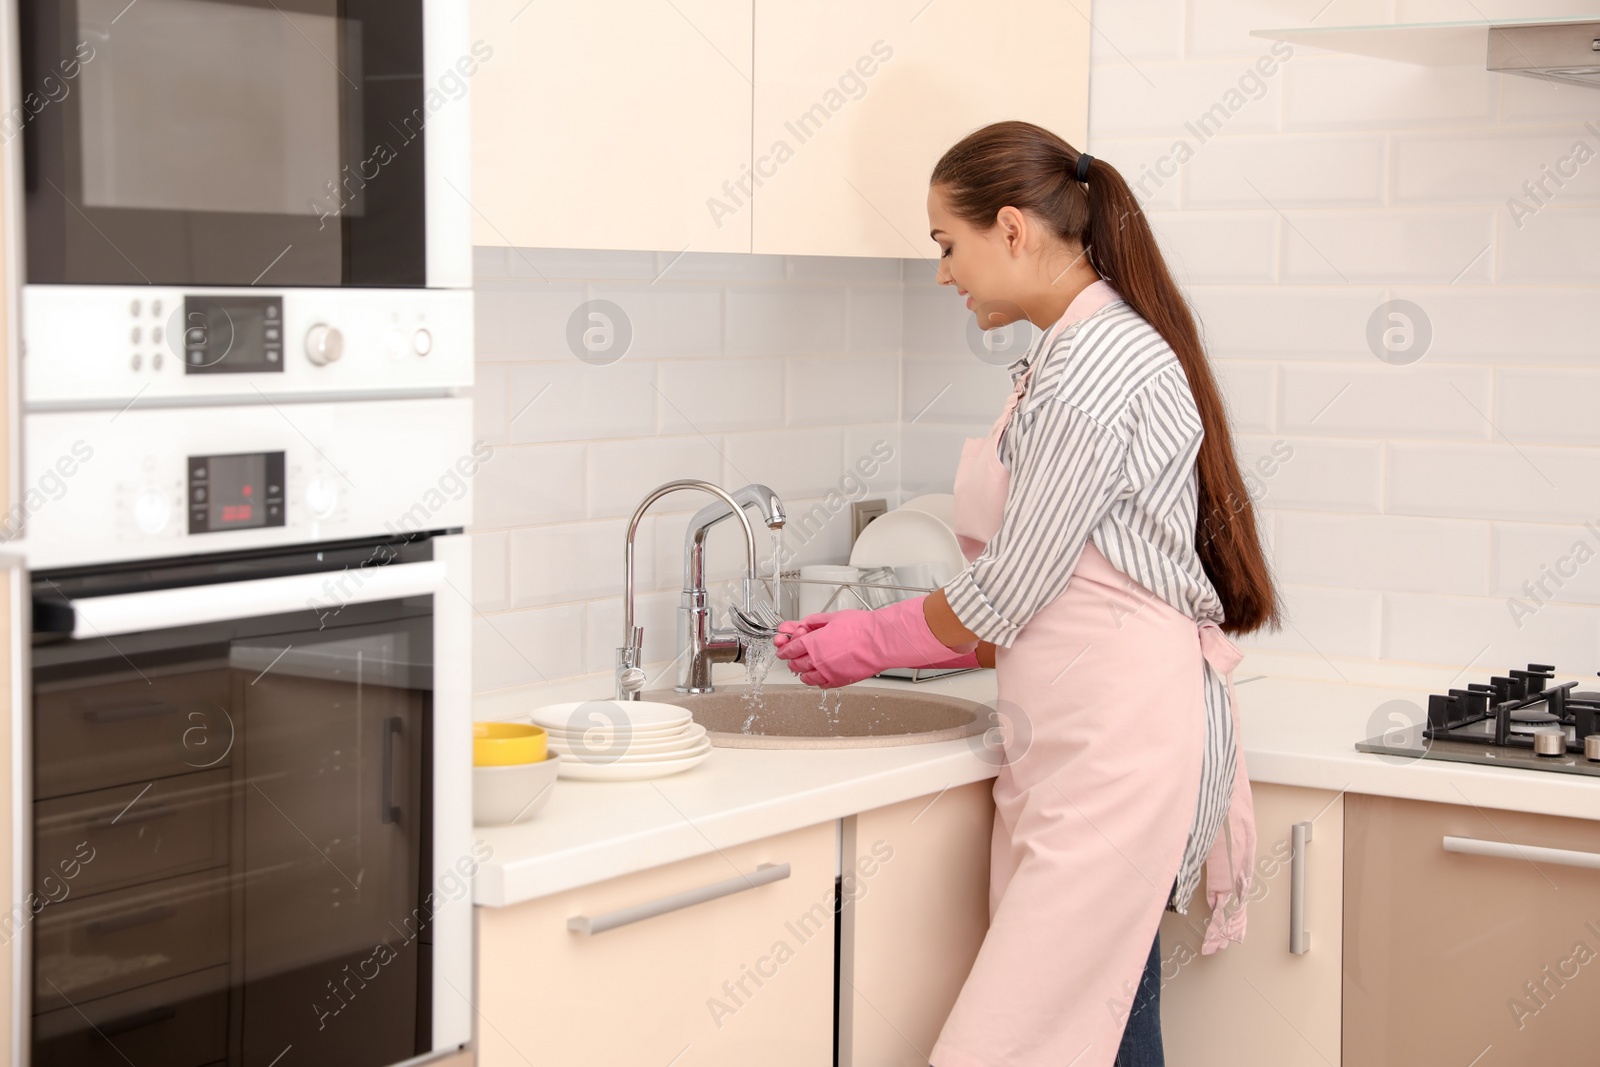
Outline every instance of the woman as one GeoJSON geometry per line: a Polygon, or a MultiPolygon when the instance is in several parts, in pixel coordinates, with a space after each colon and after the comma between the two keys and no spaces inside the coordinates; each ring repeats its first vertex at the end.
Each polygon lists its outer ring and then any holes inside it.
{"type": "Polygon", "coordinates": [[[1014,390],[988,437],[967,441],[955,482],[955,526],[971,566],[939,591],[874,611],[837,611],[783,624],[778,653],[807,684],[829,687],[857,682],[888,667],[994,665],[1006,731],[1006,761],[995,780],[989,932],[931,1054],[932,1067],[1160,1067],[1158,922],[1165,907],[1185,913],[1204,867],[1212,915],[1202,952],[1242,938],[1255,835],[1230,683],[1239,652],[1224,636],[1278,624],[1277,602],[1219,395],[1192,318],[1129,188],[1116,170],[1031,123],[1003,122],[980,129],[951,148],[933,169],[928,200],[931,234],[941,248],[938,281],[958,288],[987,330],[1025,317],[1046,332],[1012,371],[1014,390]]]}

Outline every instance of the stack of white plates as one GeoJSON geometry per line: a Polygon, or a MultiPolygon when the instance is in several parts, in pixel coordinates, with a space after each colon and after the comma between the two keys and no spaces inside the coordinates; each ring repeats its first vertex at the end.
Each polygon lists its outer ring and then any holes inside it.
{"type": "Polygon", "coordinates": [[[549,748],[561,755],[559,777],[596,780],[637,780],[673,774],[691,768],[706,759],[712,747],[705,728],[693,721],[689,711],[675,705],[653,702],[603,699],[547,705],[534,710],[530,722],[547,730],[549,748]]]}

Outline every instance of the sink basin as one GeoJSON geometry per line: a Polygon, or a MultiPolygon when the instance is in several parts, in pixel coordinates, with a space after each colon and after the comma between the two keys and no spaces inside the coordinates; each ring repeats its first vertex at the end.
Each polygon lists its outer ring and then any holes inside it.
{"type": "Polygon", "coordinates": [[[714,747],[824,749],[918,744],[979,735],[991,726],[991,709],[982,704],[951,696],[871,686],[854,686],[825,691],[802,685],[765,686],[758,700],[752,699],[747,685],[729,685],[708,694],[683,694],[669,689],[641,693],[641,699],[677,705],[689,709],[694,720],[704,726],[714,747]]]}

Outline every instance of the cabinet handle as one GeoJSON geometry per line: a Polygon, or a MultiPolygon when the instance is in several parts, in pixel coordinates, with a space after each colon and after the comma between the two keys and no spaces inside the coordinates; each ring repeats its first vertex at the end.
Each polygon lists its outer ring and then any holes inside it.
{"type": "Polygon", "coordinates": [[[133,706],[110,706],[91,709],[83,712],[83,719],[92,724],[103,724],[176,713],[180,709],[174,704],[165,701],[133,706]]]}
{"type": "Polygon", "coordinates": [[[580,915],[571,917],[567,921],[568,930],[591,935],[744,890],[787,878],[791,872],[790,864],[761,863],[750,875],[742,875],[594,917],[580,915]]]}
{"type": "Polygon", "coordinates": [[[399,823],[402,815],[402,809],[394,803],[394,784],[393,779],[395,764],[393,742],[396,737],[403,737],[403,722],[401,716],[392,716],[385,721],[381,775],[380,819],[383,824],[399,823]]]}
{"type": "Polygon", "coordinates": [[[158,905],[110,919],[94,921],[87,924],[86,929],[91,935],[102,936],[147,924],[174,918],[178,915],[178,907],[171,905],[158,905]]]}
{"type": "Polygon", "coordinates": [[[1595,853],[1458,837],[1446,835],[1443,839],[1443,849],[1448,852],[1497,858],[1537,861],[1558,865],[1596,869],[1600,869],[1600,854],[1595,853]]]}
{"type": "Polygon", "coordinates": [[[151,806],[132,813],[100,816],[87,822],[89,826],[95,829],[106,829],[116,826],[127,826],[167,818],[177,813],[177,808],[169,806],[151,806]]]}
{"type": "Polygon", "coordinates": [[[1292,828],[1292,848],[1290,902],[1289,950],[1291,954],[1302,955],[1310,950],[1310,932],[1306,929],[1305,904],[1306,847],[1312,839],[1313,824],[1307,821],[1294,824],[1292,828]]]}
{"type": "Polygon", "coordinates": [[[109,1038],[149,1026],[175,1018],[177,1013],[175,1007],[166,1005],[156,1007],[102,1024],[96,1028],[97,1035],[109,1043],[109,1038]]]}

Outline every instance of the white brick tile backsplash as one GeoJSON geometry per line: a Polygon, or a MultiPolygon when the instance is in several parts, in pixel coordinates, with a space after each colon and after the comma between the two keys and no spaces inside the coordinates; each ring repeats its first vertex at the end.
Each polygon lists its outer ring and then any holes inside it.
{"type": "Polygon", "coordinates": [[[1600,373],[1570,369],[1502,368],[1496,372],[1496,423],[1507,437],[1518,442],[1600,445],[1600,373]]]}
{"type": "Polygon", "coordinates": [[[785,257],[786,277],[791,281],[856,285],[877,285],[897,287],[900,281],[899,261],[894,259],[838,256],[810,256],[792,255],[785,257]]]}
{"type": "Polygon", "coordinates": [[[1436,288],[1408,287],[1395,294],[1420,304],[1429,316],[1435,336],[1428,360],[1588,366],[1600,365],[1600,302],[1593,287],[1578,287],[1562,281],[1558,286],[1510,287],[1461,286],[1436,288]]]}
{"type": "Polygon", "coordinates": [[[895,418],[899,409],[899,360],[894,357],[852,357],[842,359],[790,359],[786,364],[785,406],[787,422],[791,425],[845,425],[863,422],[877,422],[895,418]]]}
{"type": "Polygon", "coordinates": [[[472,605],[478,611],[494,611],[509,607],[508,533],[504,531],[475,532],[471,536],[473,577],[472,590],[472,605]]]}
{"type": "Polygon", "coordinates": [[[789,274],[790,265],[788,256],[686,251],[681,253],[657,252],[654,278],[661,283],[677,283],[687,281],[707,281],[732,284],[783,281],[789,274]]]}
{"type": "Polygon", "coordinates": [[[576,520],[584,517],[586,508],[585,471],[586,446],[579,444],[495,447],[492,458],[479,469],[474,482],[474,524],[476,528],[487,529],[576,520]]]}
{"type": "Polygon", "coordinates": [[[1280,369],[1280,428],[1287,433],[1383,438],[1418,438],[1436,440],[1489,440],[1494,431],[1487,420],[1491,407],[1489,370],[1473,367],[1390,366],[1373,359],[1370,366],[1293,365],[1280,369]]]}
{"type": "Polygon", "coordinates": [[[473,686],[479,691],[536,684],[579,672],[576,665],[583,663],[583,623],[584,609],[582,605],[563,605],[554,607],[474,616],[473,623],[473,686]]]}
{"type": "Polygon", "coordinates": [[[1190,0],[1187,27],[1189,55],[1255,57],[1267,52],[1273,42],[1250,36],[1252,31],[1268,28],[1305,25],[1313,19],[1320,25],[1361,25],[1388,21],[1386,0],[1284,0],[1190,0]]]}
{"type": "Polygon", "coordinates": [[[1235,446],[1248,487],[1256,494],[1256,507],[1268,509],[1308,509],[1328,511],[1372,512],[1380,511],[1382,491],[1382,446],[1376,442],[1335,441],[1326,439],[1241,435],[1235,446]]]}
{"type": "MultiPolygon", "coordinates": [[[[1100,66],[1095,69],[1090,100],[1089,128],[1104,137],[1154,137],[1185,139],[1196,146],[1223,131],[1229,134],[1272,132],[1279,127],[1279,99],[1285,72],[1280,69],[1271,79],[1261,80],[1248,59],[1179,64],[1151,63],[1100,66]],[[1240,80],[1257,79],[1244,88],[1240,80]]],[[[1257,55],[1268,52],[1268,44],[1263,41],[1257,55]]]]}
{"type": "Polygon", "coordinates": [[[1269,211],[1294,207],[1379,206],[1383,201],[1386,185],[1386,147],[1382,136],[1301,136],[1263,135],[1247,137],[1221,137],[1201,147],[1186,167],[1184,201],[1186,208],[1249,208],[1269,211]]]}
{"type": "Polygon", "coordinates": [[[902,490],[913,495],[928,492],[951,492],[963,442],[966,438],[986,436],[994,418],[969,423],[940,425],[918,423],[904,427],[905,454],[902,470],[902,490]]]}
{"type": "Polygon", "coordinates": [[[1150,213],[1149,220],[1169,267],[1180,284],[1271,283],[1276,275],[1279,218],[1273,211],[1255,212],[1196,212],[1150,213]]]}
{"type": "Polygon", "coordinates": [[[1546,526],[1523,523],[1495,523],[1492,529],[1491,595],[1502,597],[1514,597],[1522,600],[1525,609],[1537,608],[1542,603],[1600,604],[1600,522],[1592,529],[1585,526],[1546,526]]]}
{"type": "Polygon", "coordinates": [[[1450,283],[1488,281],[1493,265],[1493,216],[1489,211],[1425,212],[1391,211],[1290,212],[1284,234],[1284,280],[1295,283],[1450,283]]]}
{"type": "Polygon", "coordinates": [[[719,287],[701,285],[629,284],[603,283],[593,285],[590,291],[591,299],[609,301],[621,308],[631,329],[632,339],[626,355],[629,359],[687,356],[704,358],[719,355],[723,350],[723,293],[719,287]]]}
{"type": "Polygon", "coordinates": [[[949,357],[907,357],[903,364],[903,415],[908,420],[915,419],[919,424],[966,423],[996,418],[1012,388],[1010,376],[1005,367],[988,365],[969,353],[963,356],[949,357]]]}
{"type": "Polygon", "coordinates": [[[1487,593],[1487,565],[1489,557],[1489,524],[1386,516],[1325,515],[1302,512],[1282,512],[1276,515],[1274,572],[1287,583],[1384,591],[1481,595],[1487,593]]]}
{"type": "MultiPolygon", "coordinates": [[[[635,440],[598,442],[589,445],[588,480],[589,518],[630,516],[646,494],[660,484],[679,479],[702,479],[721,485],[727,473],[724,461],[725,446],[721,435],[662,437],[635,440]]],[[[673,506],[691,506],[675,500],[673,506]]]]}
{"type": "Polygon", "coordinates": [[[487,441],[492,444],[506,443],[509,439],[510,401],[510,368],[503,364],[483,362],[475,367],[474,382],[471,392],[473,403],[473,438],[487,441]]]}
{"type": "MultiPolygon", "coordinates": [[[[626,519],[613,521],[543,526],[512,531],[509,536],[511,607],[519,608],[598,598],[615,594],[623,586],[626,519]]],[[[635,578],[638,589],[654,588],[654,566],[650,551],[639,551],[640,542],[650,546],[649,532],[642,528],[636,541],[635,578]]]]}
{"type": "Polygon", "coordinates": [[[1278,367],[1260,361],[1220,360],[1212,358],[1211,365],[1224,396],[1232,428],[1241,433],[1268,433],[1276,427],[1276,398],[1278,367]]]}
{"type": "Polygon", "coordinates": [[[1600,148],[1600,138],[1576,126],[1566,130],[1521,134],[1466,134],[1442,137],[1431,134],[1406,134],[1395,139],[1396,204],[1482,203],[1503,205],[1508,198],[1521,199],[1528,210],[1539,206],[1523,186],[1531,182],[1538,200],[1553,200],[1564,207],[1600,202],[1600,163],[1581,165],[1571,159],[1574,143],[1581,138],[1593,152],[1600,148]],[[1571,175],[1564,177],[1555,170],[1564,160],[1571,175]]]}
{"type": "Polygon", "coordinates": [[[628,251],[538,248],[514,248],[506,250],[510,276],[540,281],[610,279],[641,279],[647,281],[655,277],[657,272],[656,253],[648,251],[628,251]]]}
{"type": "Polygon", "coordinates": [[[1380,288],[1340,285],[1323,289],[1196,286],[1187,293],[1200,320],[1207,349],[1214,356],[1224,358],[1244,357],[1286,361],[1307,358],[1345,357],[1362,360],[1373,359],[1366,346],[1365,333],[1368,319],[1376,308],[1386,300],[1386,291],[1380,288]]]}
{"type": "Polygon", "coordinates": [[[1524,0],[1394,0],[1395,13],[1393,21],[1402,23],[1526,19],[1535,14],[1540,18],[1556,19],[1565,17],[1590,16],[1595,10],[1592,0],[1541,0],[1535,10],[1524,0]]]}
{"type": "Polygon", "coordinates": [[[1513,515],[1528,521],[1580,523],[1600,519],[1600,450],[1522,446],[1499,439],[1500,443],[1482,446],[1403,442],[1389,445],[1387,511],[1393,513],[1495,519],[1513,515]]]}
{"type": "Polygon", "coordinates": [[[656,433],[656,363],[627,359],[605,366],[597,366],[574,359],[565,362],[520,364],[511,368],[509,398],[511,412],[510,435],[512,442],[523,443],[649,435],[656,433]]]}
{"type": "MultiPolygon", "coordinates": [[[[1596,109],[1591,90],[1584,87],[1549,82],[1539,79],[1516,76],[1505,76],[1500,85],[1502,119],[1507,122],[1546,125],[1555,122],[1585,123],[1596,119],[1596,109]]],[[[1592,13],[1593,7],[1591,0],[1576,0],[1592,13]]],[[[1541,17],[1547,5],[1541,3],[1541,17]]]]}
{"type": "Polygon", "coordinates": [[[1102,135],[1101,131],[1091,128],[1088,149],[1094,156],[1111,164],[1121,173],[1143,207],[1148,210],[1176,209],[1179,204],[1179,192],[1188,153],[1175,151],[1173,138],[1117,138],[1102,135]]]}
{"type": "Polygon", "coordinates": [[[738,356],[812,356],[843,351],[847,324],[845,290],[841,287],[792,286],[743,286],[730,288],[727,294],[727,353],[738,356]]]}
{"type": "Polygon", "coordinates": [[[782,361],[745,359],[663,361],[659,367],[659,413],[661,433],[674,434],[754,429],[771,425],[783,407],[784,365],[782,361]]]}
{"type": "Polygon", "coordinates": [[[1186,0],[1127,0],[1117,3],[1104,3],[1093,10],[1095,33],[1091,35],[1090,60],[1092,66],[1124,66],[1143,61],[1178,60],[1182,58],[1186,0]]]}
{"type": "Polygon", "coordinates": [[[907,355],[924,355],[972,356],[966,328],[972,316],[955,288],[925,284],[907,284],[903,311],[902,344],[907,355]]]}
{"type": "Polygon", "coordinates": [[[1285,129],[1292,131],[1320,129],[1380,129],[1435,126],[1443,127],[1491,122],[1495,113],[1498,84],[1503,77],[1478,67],[1425,66],[1358,57],[1311,56],[1309,52],[1288,64],[1284,72],[1285,129]]]}
{"type": "Polygon", "coordinates": [[[478,360],[565,360],[574,358],[567,345],[566,332],[569,317],[586,298],[586,289],[581,283],[525,284],[497,281],[478,285],[475,290],[475,341],[478,360]]]}
{"type": "Polygon", "coordinates": [[[1476,678],[1499,672],[1512,664],[1539,662],[1570,665],[1592,663],[1600,649],[1600,615],[1591,608],[1549,604],[1530,616],[1516,617],[1504,598],[1465,598],[1420,594],[1386,594],[1384,600],[1382,657],[1390,660],[1461,666],[1473,664],[1470,673],[1476,678]]]}
{"type": "MultiPolygon", "coordinates": [[[[856,285],[848,290],[848,350],[854,354],[898,356],[902,345],[903,318],[902,313],[902,293],[898,285],[892,287],[856,285]]],[[[872,263],[897,263],[891,260],[866,260],[872,263]]]]}
{"type": "MultiPolygon", "coordinates": [[[[1282,601],[1284,624],[1278,632],[1262,631],[1235,639],[1241,647],[1286,651],[1329,657],[1374,658],[1378,655],[1381,637],[1382,596],[1375,592],[1309,587],[1280,583],[1276,585],[1282,601]]],[[[1246,692],[1241,699],[1250,700],[1246,692]]]]}
{"type": "Polygon", "coordinates": [[[770,486],[781,495],[816,495],[836,486],[844,468],[841,433],[835,428],[799,429],[729,434],[726,439],[727,461],[738,484],[756,482],[770,486]]]}
{"type": "Polygon", "coordinates": [[[1600,208],[1568,208],[1559,202],[1524,220],[1521,228],[1502,219],[1501,274],[1503,280],[1514,283],[1587,284],[1600,286],[1600,208]]]}
{"type": "MultiPolygon", "coordinates": [[[[676,655],[676,612],[680,597],[677,591],[636,594],[634,602],[634,625],[644,627],[643,656],[647,674],[646,689],[671,688],[677,683],[676,667],[671,664],[676,655]]],[[[587,603],[584,631],[587,652],[585,669],[591,672],[614,672],[616,667],[616,650],[622,645],[624,612],[621,596],[605,598],[587,603]]]]}

